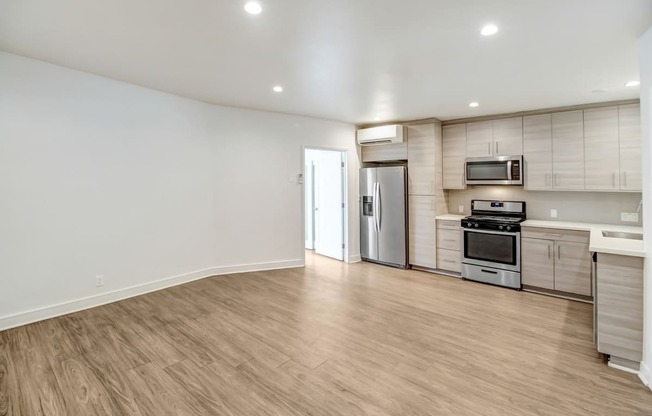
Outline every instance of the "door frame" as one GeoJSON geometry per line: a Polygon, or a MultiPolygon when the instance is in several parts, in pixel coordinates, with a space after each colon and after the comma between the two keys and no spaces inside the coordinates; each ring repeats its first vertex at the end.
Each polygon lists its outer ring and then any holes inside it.
{"type": "Polygon", "coordinates": [[[342,156],[342,200],[344,203],[342,221],[342,233],[344,246],[343,251],[343,262],[349,263],[349,246],[350,248],[348,227],[349,221],[349,217],[348,213],[349,209],[348,190],[348,149],[336,147],[308,145],[302,145],[301,152],[302,179],[301,182],[301,208],[302,227],[301,242],[303,262],[305,266],[305,237],[306,229],[305,206],[306,190],[305,177],[306,179],[305,164],[306,159],[305,156],[306,150],[330,151],[339,152],[342,156]]]}

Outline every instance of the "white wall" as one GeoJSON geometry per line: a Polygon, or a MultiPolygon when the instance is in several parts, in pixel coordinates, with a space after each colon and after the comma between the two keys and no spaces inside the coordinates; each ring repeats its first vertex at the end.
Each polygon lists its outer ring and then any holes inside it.
{"type": "Polygon", "coordinates": [[[646,255],[645,264],[644,299],[644,351],[640,374],[644,382],[652,389],[652,27],[640,38],[639,47],[641,94],[642,127],[643,147],[643,184],[644,238],[646,255]]]}
{"type": "Polygon", "coordinates": [[[0,52],[0,329],[43,318],[51,313],[62,313],[186,280],[223,272],[302,265],[304,252],[302,187],[296,177],[302,170],[303,145],[325,146],[349,149],[349,254],[353,259],[359,255],[357,200],[358,163],[353,125],[304,117],[215,106],[0,52]],[[105,287],[95,288],[95,275],[104,275],[105,287]],[[179,275],[179,279],[159,282],[179,275]]]}

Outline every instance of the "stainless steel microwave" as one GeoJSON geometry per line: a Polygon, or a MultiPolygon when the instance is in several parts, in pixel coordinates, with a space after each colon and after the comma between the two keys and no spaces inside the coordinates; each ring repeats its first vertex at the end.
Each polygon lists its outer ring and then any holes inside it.
{"type": "Polygon", "coordinates": [[[466,158],[465,165],[465,183],[468,185],[523,185],[523,158],[521,154],[517,156],[502,156],[490,157],[466,158]]]}

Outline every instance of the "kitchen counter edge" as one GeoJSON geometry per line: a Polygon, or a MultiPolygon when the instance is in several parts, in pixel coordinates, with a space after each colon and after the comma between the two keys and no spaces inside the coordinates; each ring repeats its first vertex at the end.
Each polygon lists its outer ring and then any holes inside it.
{"type": "Polygon", "coordinates": [[[642,227],[608,224],[604,224],[573,222],[552,221],[538,220],[526,220],[520,225],[526,227],[549,228],[567,230],[586,231],[590,232],[590,244],[589,251],[592,252],[612,254],[637,257],[645,257],[643,240],[634,240],[605,237],[602,235],[602,231],[619,231],[635,233],[642,233],[642,227]]]}

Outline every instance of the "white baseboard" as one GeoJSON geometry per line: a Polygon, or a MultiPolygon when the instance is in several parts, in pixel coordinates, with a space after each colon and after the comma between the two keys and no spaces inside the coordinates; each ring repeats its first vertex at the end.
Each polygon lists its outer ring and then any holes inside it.
{"type": "Polygon", "coordinates": [[[634,369],[631,369],[631,368],[609,362],[608,365],[610,367],[615,369],[633,374],[640,374],[640,372],[634,369]]]}
{"type": "Polygon", "coordinates": [[[303,259],[285,261],[217,267],[201,270],[181,275],[166,278],[159,280],[79,299],[2,317],[0,317],[0,331],[75,312],[99,306],[136,296],[217,275],[252,272],[259,271],[301,267],[305,266],[303,259]]]}
{"type": "Polygon", "coordinates": [[[348,259],[348,263],[355,263],[360,262],[362,261],[361,256],[360,254],[356,254],[354,255],[349,255],[348,259]]]}
{"type": "Polygon", "coordinates": [[[651,391],[652,389],[652,370],[649,365],[645,362],[641,362],[640,364],[639,377],[646,386],[650,388],[651,391]]]}

